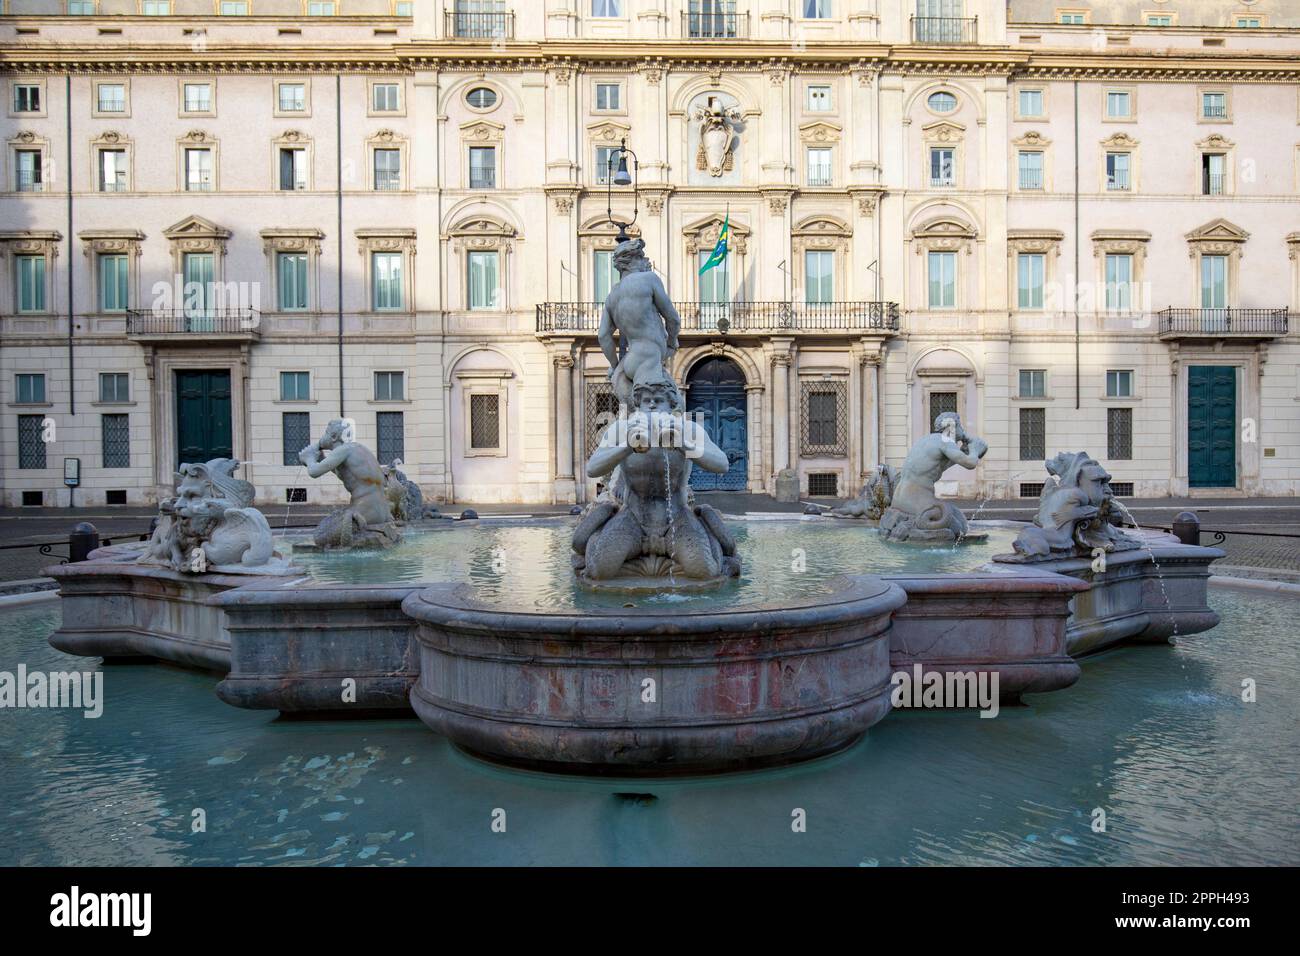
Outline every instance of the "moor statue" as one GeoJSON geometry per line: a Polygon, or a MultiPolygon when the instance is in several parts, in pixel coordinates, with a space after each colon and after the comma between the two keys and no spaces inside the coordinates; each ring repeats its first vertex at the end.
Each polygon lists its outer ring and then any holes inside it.
{"type": "Polygon", "coordinates": [[[384,548],[396,543],[401,537],[394,521],[392,500],[385,494],[385,475],[374,454],[367,448],[354,440],[353,426],[348,420],[336,419],[329,422],[321,439],[301,451],[299,457],[311,477],[318,478],[332,472],[337,475],[351,496],[350,504],[331,513],[322,520],[314,532],[315,546],[325,549],[348,548],[384,548]]]}
{"type": "Polygon", "coordinates": [[[611,369],[609,376],[620,405],[632,407],[634,384],[672,382],[665,367],[678,346],[680,318],[662,283],[644,254],[644,241],[638,238],[621,242],[613,253],[612,260],[621,280],[613,286],[605,301],[598,331],[598,340],[611,369]],[[627,349],[621,360],[617,356],[614,337],[616,330],[627,349]]]}

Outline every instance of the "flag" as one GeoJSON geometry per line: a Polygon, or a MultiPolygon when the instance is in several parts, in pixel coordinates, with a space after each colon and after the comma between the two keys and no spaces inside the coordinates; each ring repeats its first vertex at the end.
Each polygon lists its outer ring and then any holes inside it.
{"type": "Polygon", "coordinates": [[[699,274],[702,275],[712,268],[724,263],[728,252],[729,230],[729,210],[721,230],[715,247],[709,257],[699,269],[699,274]]]}

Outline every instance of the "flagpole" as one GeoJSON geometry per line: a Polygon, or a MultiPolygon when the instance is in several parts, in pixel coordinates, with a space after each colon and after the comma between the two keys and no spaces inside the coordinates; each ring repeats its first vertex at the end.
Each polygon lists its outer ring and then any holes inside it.
{"type": "Polygon", "coordinates": [[[725,301],[723,315],[730,324],[730,316],[731,294],[729,286],[729,278],[728,265],[730,249],[729,226],[729,202],[725,208],[724,223],[727,228],[727,243],[724,249],[723,268],[725,301]]]}

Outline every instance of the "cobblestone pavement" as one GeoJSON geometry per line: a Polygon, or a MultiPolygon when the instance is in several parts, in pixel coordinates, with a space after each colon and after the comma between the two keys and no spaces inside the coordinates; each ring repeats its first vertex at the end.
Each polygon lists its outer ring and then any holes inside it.
{"type": "MultiPolygon", "coordinates": [[[[1300,573],[1300,498],[1171,499],[1125,499],[1136,520],[1144,526],[1169,527],[1177,514],[1188,509],[1198,515],[1202,524],[1202,543],[1223,548],[1227,554],[1222,564],[1300,573]],[[1223,542],[1216,544],[1216,531],[1226,532],[1223,542]]],[[[131,538],[147,531],[155,511],[146,508],[84,509],[7,509],[0,509],[0,545],[33,545],[53,541],[52,555],[41,555],[37,546],[0,549],[0,583],[39,577],[43,568],[67,555],[67,536],[74,525],[85,520],[94,524],[102,538],[131,538]]],[[[749,512],[801,513],[810,503],[825,508],[838,503],[832,499],[816,499],[784,504],[764,495],[709,492],[699,496],[726,514],[740,515],[749,512]]],[[[1004,501],[958,501],[967,514],[991,519],[1032,520],[1037,505],[1028,499],[1004,501]]],[[[484,515],[569,514],[570,505],[479,504],[442,505],[443,514],[454,515],[469,507],[484,515]]],[[[273,529],[313,526],[326,511],[316,506],[270,507],[263,509],[273,529]]]]}

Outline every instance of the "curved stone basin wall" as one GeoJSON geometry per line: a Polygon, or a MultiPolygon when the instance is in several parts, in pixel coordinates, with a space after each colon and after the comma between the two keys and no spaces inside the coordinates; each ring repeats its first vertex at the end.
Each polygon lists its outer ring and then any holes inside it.
{"type": "Polygon", "coordinates": [[[475,603],[469,586],[435,586],[405,599],[402,609],[417,621],[421,674],[411,694],[412,707],[426,724],[470,751],[517,764],[600,773],[659,773],[730,770],[806,759],[848,745],[889,710],[889,633],[892,613],[907,600],[902,588],[868,576],[853,576],[814,604],[707,612],[645,609],[565,614],[504,610],[475,603]]]}

